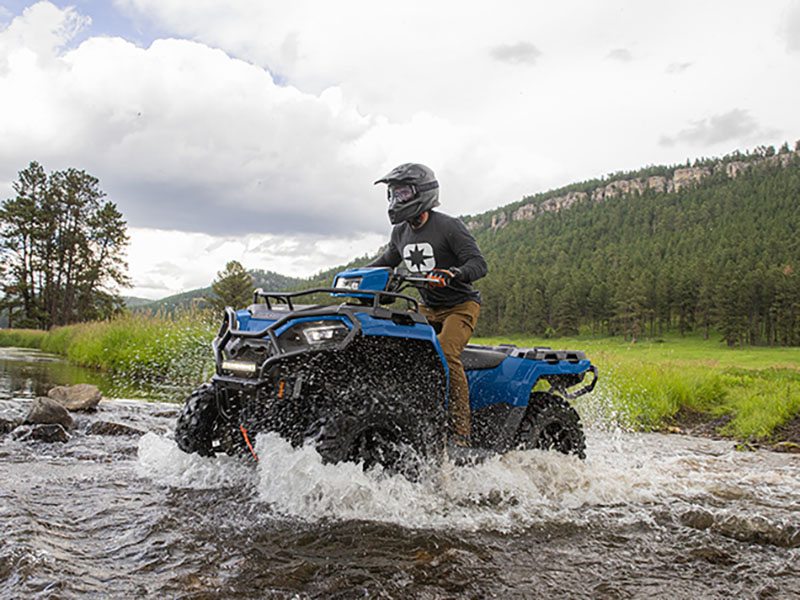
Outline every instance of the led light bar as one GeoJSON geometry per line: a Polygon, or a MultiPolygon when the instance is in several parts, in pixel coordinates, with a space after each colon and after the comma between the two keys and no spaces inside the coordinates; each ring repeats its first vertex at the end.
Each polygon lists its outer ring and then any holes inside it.
{"type": "Polygon", "coordinates": [[[242,361],[224,360],[222,363],[222,369],[237,373],[251,374],[255,374],[257,367],[255,363],[242,361]]]}

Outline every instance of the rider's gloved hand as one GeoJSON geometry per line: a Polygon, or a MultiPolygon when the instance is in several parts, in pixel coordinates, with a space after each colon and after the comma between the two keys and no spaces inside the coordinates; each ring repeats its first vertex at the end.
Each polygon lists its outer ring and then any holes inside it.
{"type": "Polygon", "coordinates": [[[458,279],[461,275],[461,271],[456,267],[449,269],[433,269],[427,276],[429,287],[445,287],[453,281],[458,279]]]}

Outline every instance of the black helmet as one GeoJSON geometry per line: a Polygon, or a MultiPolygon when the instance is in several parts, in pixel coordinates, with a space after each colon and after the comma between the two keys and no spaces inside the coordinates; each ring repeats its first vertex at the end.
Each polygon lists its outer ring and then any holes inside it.
{"type": "Polygon", "coordinates": [[[405,163],[396,167],[386,175],[374,183],[388,183],[387,196],[389,202],[388,215],[392,224],[397,224],[415,219],[421,214],[439,205],[438,196],[438,184],[433,170],[426,166],[418,163],[405,163]]]}

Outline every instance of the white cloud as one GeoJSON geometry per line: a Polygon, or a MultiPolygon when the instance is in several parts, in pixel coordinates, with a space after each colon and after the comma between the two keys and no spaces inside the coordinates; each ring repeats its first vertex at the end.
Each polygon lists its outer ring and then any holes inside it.
{"type": "Polygon", "coordinates": [[[131,236],[130,263],[136,267],[132,271],[133,287],[125,294],[150,298],[158,298],[190,289],[208,286],[218,271],[222,270],[228,261],[237,260],[246,267],[273,271],[296,277],[307,277],[327,268],[347,262],[356,257],[374,253],[386,240],[380,233],[341,237],[306,235],[281,236],[256,234],[232,237],[223,237],[178,231],[132,228],[129,232],[131,236]]]}
{"type": "Polygon", "coordinates": [[[170,35],[144,48],[119,37],[90,37],[75,48],[75,33],[86,26],[93,4],[80,3],[81,13],[40,1],[12,20],[0,34],[0,181],[9,181],[33,159],[52,170],[74,165],[95,175],[137,231],[151,229],[154,237],[134,236],[130,263],[134,279],[171,291],[178,285],[206,284],[238,249],[229,240],[247,239],[251,250],[269,238],[273,254],[282,247],[302,254],[308,243],[292,244],[294,240],[315,240],[305,263],[286,262],[288,268],[317,270],[339,259],[325,245],[343,246],[346,239],[376,242],[389,233],[383,191],[370,183],[399,162],[420,161],[434,168],[442,185],[442,209],[455,214],[476,213],[556,186],[646,164],[682,162],[701,141],[776,143],[800,137],[800,86],[795,85],[798,53],[786,52],[786,39],[774,34],[784,24],[782,10],[739,0],[726,3],[726,8],[684,0],[663,4],[616,0],[602,4],[581,0],[554,3],[499,0],[492,4],[459,1],[387,3],[359,0],[335,2],[227,0],[115,0],[114,6],[170,35]],[[176,248],[161,266],[139,249],[145,244],[176,248]],[[635,61],[606,60],[610,49],[625,47],[635,51],[635,61]],[[733,106],[744,112],[736,128],[717,123],[733,106]],[[209,239],[198,246],[178,241],[182,235],[209,239]],[[658,144],[664,132],[670,132],[671,145],[658,144]]]}
{"type": "Polygon", "coordinates": [[[634,59],[631,53],[628,49],[622,48],[617,48],[608,53],[607,58],[624,63],[629,62],[634,59]]]}
{"type": "Polygon", "coordinates": [[[692,62],[674,62],[667,65],[666,72],[669,74],[678,74],[684,72],[692,66],[692,62]]]}
{"type": "Polygon", "coordinates": [[[781,33],[785,38],[788,50],[795,52],[800,52],[800,0],[794,0],[787,8],[781,29],[781,33]]]}
{"type": "Polygon", "coordinates": [[[536,46],[529,42],[521,42],[513,44],[503,44],[490,48],[490,55],[496,60],[513,64],[528,64],[532,65],[536,63],[542,53],[536,46]]]}
{"type": "Polygon", "coordinates": [[[760,127],[753,117],[748,111],[740,109],[734,109],[724,113],[713,115],[708,118],[693,122],[690,127],[683,129],[673,136],[662,136],[660,144],[668,146],[672,146],[679,142],[700,146],[712,146],[724,142],[728,142],[733,140],[746,141],[753,139],[760,133],[760,127]]]}
{"type": "Polygon", "coordinates": [[[7,142],[0,151],[0,161],[5,169],[22,167],[20,157],[35,158],[51,168],[75,162],[99,177],[107,190],[117,197],[125,214],[137,225],[222,233],[229,232],[280,231],[287,226],[300,231],[343,230],[350,225],[361,231],[377,220],[366,208],[369,198],[359,190],[364,184],[351,176],[354,170],[362,172],[365,181],[380,164],[374,157],[359,166],[346,159],[346,149],[371,127],[370,119],[359,115],[352,106],[330,102],[335,93],[312,96],[290,87],[276,86],[267,72],[202,45],[184,40],[159,40],[146,50],[117,38],[93,38],[45,65],[38,59],[47,53],[24,44],[4,61],[5,73],[0,82],[0,112],[17,117],[0,120],[0,134],[7,142]],[[354,215],[345,222],[338,213],[323,215],[325,205],[346,202],[355,203],[354,215]]]}
{"type": "MultiPolygon", "coordinates": [[[[54,60],[57,52],[81,30],[91,23],[90,17],[81,15],[72,7],[62,10],[48,2],[40,2],[25,9],[21,15],[13,19],[9,25],[0,34],[0,57],[6,56],[6,61],[0,60],[0,73],[4,72],[8,62],[15,61],[15,54],[20,53],[35,57],[38,62],[47,63],[54,60]]],[[[11,16],[8,10],[0,8],[0,19],[5,21],[11,16]]]]}
{"type": "MultiPolygon", "coordinates": [[[[275,83],[268,71],[198,42],[175,39],[158,40],[145,49],[119,38],[92,37],[73,50],[60,51],[82,20],[72,9],[62,11],[48,3],[38,3],[14,21],[7,31],[0,33],[0,43],[11,49],[5,61],[0,60],[0,112],[15,118],[0,118],[0,133],[7,142],[0,151],[0,175],[18,170],[34,158],[50,169],[74,164],[96,175],[133,225],[223,234],[270,233],[344,234],[386,230],[384,208],[378,201],[383,194],[371,187],[371,181],[397,163],[410,160],[427,161],[443,173],[464,168],[480,169],[481,148],[487,146],[484,132],[452,124],[448,118],[421,111],[399,120],[359,112],[356,101],[335,85],[315,94],[275,83]]],[[[507,195],[519,182],[488,179],[485,175],[470,184],[469,193],[459,197],[459,212],[475,212],[491,201],[515,200],[507,195]]]]}

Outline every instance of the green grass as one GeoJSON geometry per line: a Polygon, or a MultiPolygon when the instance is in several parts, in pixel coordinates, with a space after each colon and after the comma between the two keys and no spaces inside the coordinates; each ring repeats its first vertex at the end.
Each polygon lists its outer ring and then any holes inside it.
{"type": "MultiPolygon", "coordinates": [[[[771,438],[775,429],[800,414],[800,348],[779,348],[753,347],[730,349],[716,339],[704,340],[699,337],[666,337],[660,340],[631,343],[618,338],[581,337],[546,340],[511,336],[507,338],[485,338],[472,341],[489,344],[511,342],[521,346],[541,345],[584,350],[600,370],[600,380],[594,393],[579,400],[578,407],[586,420],[593,423],[620,425],[633,429],[655,430],[680,421],[683,414],[698,414],[708,419],[727,417],[719,433],[746,440],[765,440],[771,438]]],[[[73,325],[46,332],[27,330],[0,330],[0,346],[31,347],[66,356],[72,363],[109,371],[128,381],[149,384],[164,382],[179,384],[197,384],[209,376],[213,365],[209,344],[216,330],[215,319],[205,313],[191,312],[173,318],[129,315],[110,321],[73,325]]]]}
{"type": "Polygon", "coordinates": [[[589,422],[617,424],[634,429],[653,430],[678,422],[688,414],[700,415],[708,420],[726,417],[719,433],[742,439],[769,440],[776,428],[800,414],[800,348],[751,347],[731,349],[713,338],[671,336],[652,341],[627,342],[619,338],[596,338],[588,337],[548,340],[512,336],[510,339],[486,338],[474,341],[487,344],[510,342],[522,346],[538,345],[584,350],[600,370],[600,380],[594,394],[580,399],[578,407],[589,422]]]}
{"type": "Polygon", "coordinates": [[[40,348],[43,341],[48,333],[40,330],[22,329],[0,329],[0,347],[40,348]]]}

